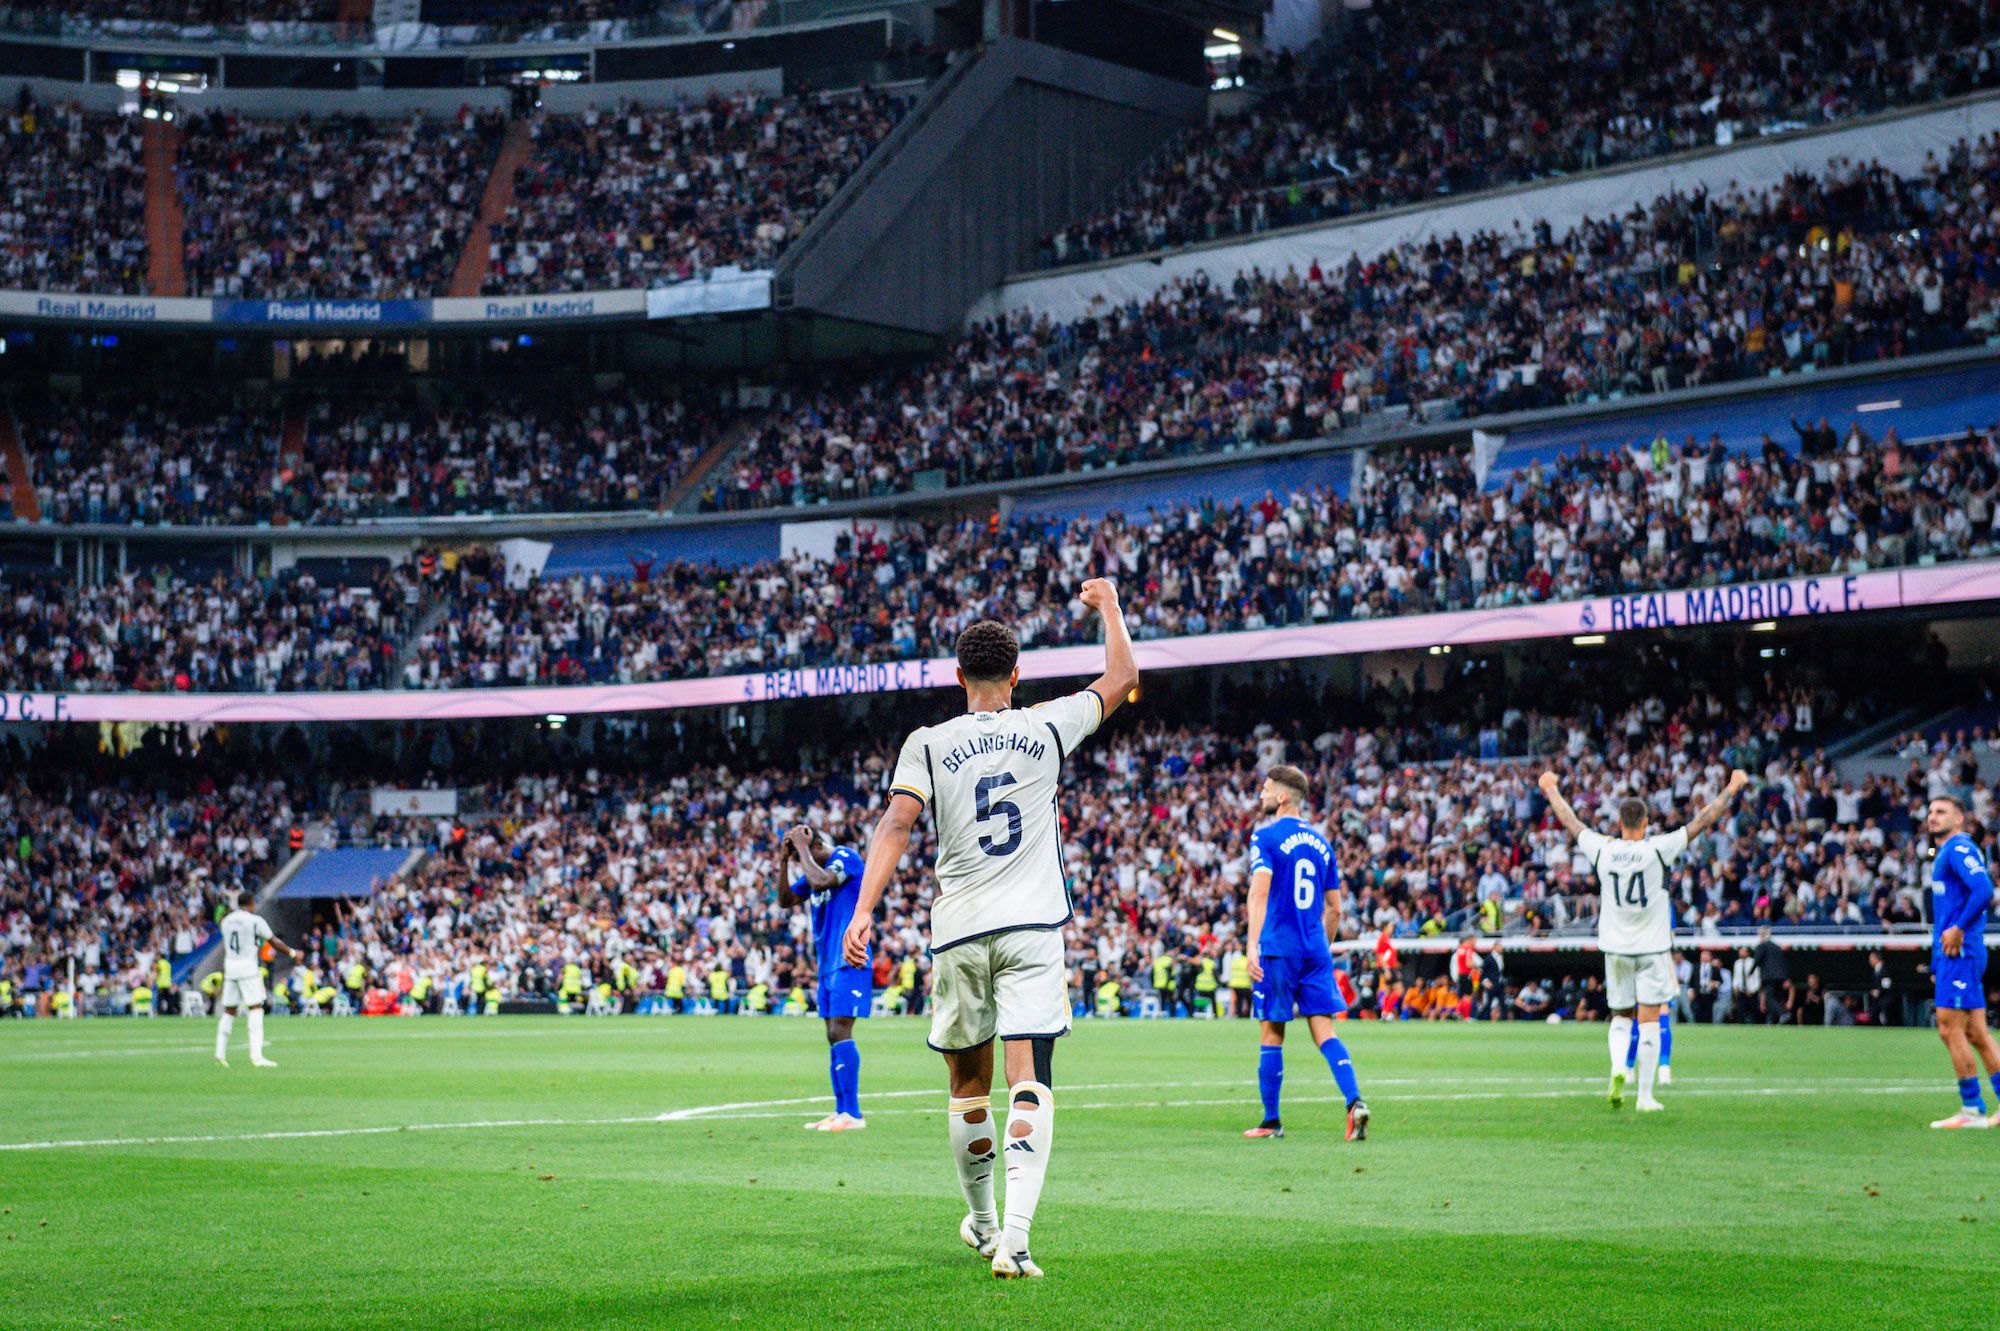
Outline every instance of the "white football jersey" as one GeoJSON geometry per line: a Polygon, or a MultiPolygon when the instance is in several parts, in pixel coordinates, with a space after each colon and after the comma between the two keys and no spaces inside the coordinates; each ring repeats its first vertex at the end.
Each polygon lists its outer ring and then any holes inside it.
{"type": "Polygon", "coordinates": [[[240,980],[258,977],[260,973],[259,946],[274,935],[263,917],[237,908],[226,915],[221,926],[224,980],[240,980]]]}
{"type": "Polygon", "coordinates": [[[1602,953],[1633,956],[1671,951],[1672,944],[1671,915],[1668,894],[1668,872],[1686,849],[1688,840],[1685,828],[1635,841],[1609,837],[1587,828],[1576,837],[1578,846],[1593,864],[1601,887],[1597,935],[1602,953]]]}
{"type": "Polygon", "coordinates": [[[976,937],[1015,930],[1060,928],[1071,916],[1060,844],[1058,794],[1063,760],[1100,725],[1104,708],[1096,693],[1086,690],[1037,707],[968,713],[912,733],[902,747],[891,790],[916,797],[930,808],[937,834],[937,892],[931,907],[932,949],[937,952],[976,937]]]}

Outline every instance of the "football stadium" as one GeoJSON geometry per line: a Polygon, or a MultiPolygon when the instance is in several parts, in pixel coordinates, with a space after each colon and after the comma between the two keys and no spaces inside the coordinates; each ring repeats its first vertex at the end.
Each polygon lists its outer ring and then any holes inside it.
{"type": "Polygon", "coordinates": [[[0,0],[0,1328],[863,1327],[1924,1328],[1953,1324],[1982,1293],[2000,1223],[2000,971],[1989,975],[2000,782],[2000,0],[444,0],[0,0]]]}

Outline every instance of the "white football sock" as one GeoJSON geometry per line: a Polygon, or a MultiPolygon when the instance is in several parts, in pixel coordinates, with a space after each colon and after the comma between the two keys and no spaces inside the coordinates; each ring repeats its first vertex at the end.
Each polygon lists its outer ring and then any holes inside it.
{"type": "Polygon", "coordinates": [[[215,1049],[215,1057],[223,1060],[226,1056],[229,1037],[233,1027],[233,1016],[225,1012],[218,1019],[215,1049]]]}
{"type": "Polygon", "coordinates": [[[1608,1038],[1612,1075],[1619,1075],[1625,1072],[1625,1056],[1630,1043],[1633,1021],[1630,1017],[1614,1015],[1610,1020],[1608,1038]]]}
{"type": "Polygon", "coordinates": [[[1640,1025],[1637,1066],[1638,1078],[1638,1096],[1642,1101],[1652,1098],[1659,1065],[1660,1045],[1658,1022],[1647,1022],[1640,1025]]]}
{"type": "Polygon", "coordinates": [[[263,1057],[263,1010],[253,1007],[248,1013],[248,1029],[250,1052],[253,1062],[263,1057]]]}
{"type": "Polygon", "coordinates": [[[970,1214],[981,1233],[988,1233],[996,1228],[993,1177],[998,1138],[990,1107],[990,1096],[949,1098],[948,1103],[948,1124],[954,1162],[970,1214]]]}
{"type": "Polygon", "coordinates": [[[1005,1242],[1010,1253],[1028,1252],[1029,1232],[1047,1171],[1053,1132],[1053,1096],[1049,1088],[1035,1081],[1025,1081],[1012,1087],[1012,1104],[1004,1149],[1007,1183],[1005,1202],[1005,1242]],[[1038,1103],[1024,1106],[1019,1099],[1025,1092],[1033,1095],[1038,1103]],[[1017,1126],[1026,1125],[1025,1135],[1016,1133],[1017,1126]]]}

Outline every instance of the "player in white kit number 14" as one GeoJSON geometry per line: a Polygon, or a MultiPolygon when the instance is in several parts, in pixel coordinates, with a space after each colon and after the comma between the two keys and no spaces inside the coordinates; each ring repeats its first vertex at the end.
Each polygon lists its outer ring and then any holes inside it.
{"type": "Polygon", "coordinates": [[[928,807],[937,832],[936,893],[931,906],[933,1020],[928,1043],[945,1057],[949,1079],[948,1132],[968,1213],[960,1226],[960,1239],[990,1261],[995,1277],[1042,1276],[1028,1251],[1028,1233],[1046,1175],[1053,1132],[1052,1051],[1071,1026],[1063,930],[1072,914],[1060,844],[1059,787],[1064,760],[1129,696],[1139,676],[1114,585],[1092,578],[1077,598],[1101,617],[1105,632],[1105,672],[1086,689],[1030,709],[1013,706],[1020,644],[1012,630],[992,620],[972,624],[957,638],[958,678],[966,693],[965,713],[912,733],[903,746],[886,806],[874,831],[844,951],[850,965],[866,957],[874,912],[906,849],[916,818],[928,807]],[[1003,1144],[991,1119],[994,1038],[1002,1041],[1010,1107],[1003,1144]],[[997,1159],[1006,1176],[1005,1218],[995,1215],[993,1173],[997,1159]]]}
{"type": "Polygon", "coordinates": [[[1649,814],[1644,800],[1629,796],[1618,803],[1618,836],[1614,839],[1585,826],[1561,794],[1556,774],[1544,771],[1538,783],[1555,816],[1593,866],[1599,882],[1598,941],[1605,962],[1607,1003],[1612,1012],[1609,1035],[1612,1066],[1609,1097],[1612,1108],[1622,1107],[1626,1074],[1624,1059],[1632,1036],[1635,1009],[1638,1023],[1637,1109],[1650,1112],[1664,1108],[1653,1094],[1660,1058],[1659,1016],[1662,1008],[1673,1001],[1678,985],[1674,967],[1668,873],[1690,842],[1717,822],[1749,778],[1741,770],[1731,772],[1726,788],[1680,830],[1649,836],[1649,814]]]}
{"type": "Polygon", "coordinates": [[[214,1061],[227,1067],[227,1048],[238,1007],[247,1008],[249,1038],[252,1066],[275,1067],[275,1063],[263,1057],[263,1021],[266,993],[261,972],[260,946],[267,941],[296,961],[302,961],[304,956],[274,935],[267,922],[254,912],[255,895],[245,891],[237,897],[237,908],[224,917],[221,926],[223,987],[220,997],[223,1010],[218,1022],[214,1061]]]}

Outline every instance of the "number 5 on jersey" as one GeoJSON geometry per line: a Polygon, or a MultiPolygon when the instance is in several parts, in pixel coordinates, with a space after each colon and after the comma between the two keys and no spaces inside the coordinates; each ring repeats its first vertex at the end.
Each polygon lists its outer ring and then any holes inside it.
{"type": "Polygon", "coordinates": [[[980,778],[975,787],[975,820],[984,826],[989,820],[1005,816],[1006,832],[1003,840],[996,841],[989,832],[982,831],[978,843],[983,852],[989,856],[1004,857],[1014,852],[1022,842],[1022,816],[1017,805],[1007,800],[994,801],[990,798],[993,792],[1015,784],[1017,779],[1012,773],[1000,773],[980,778]]]}

